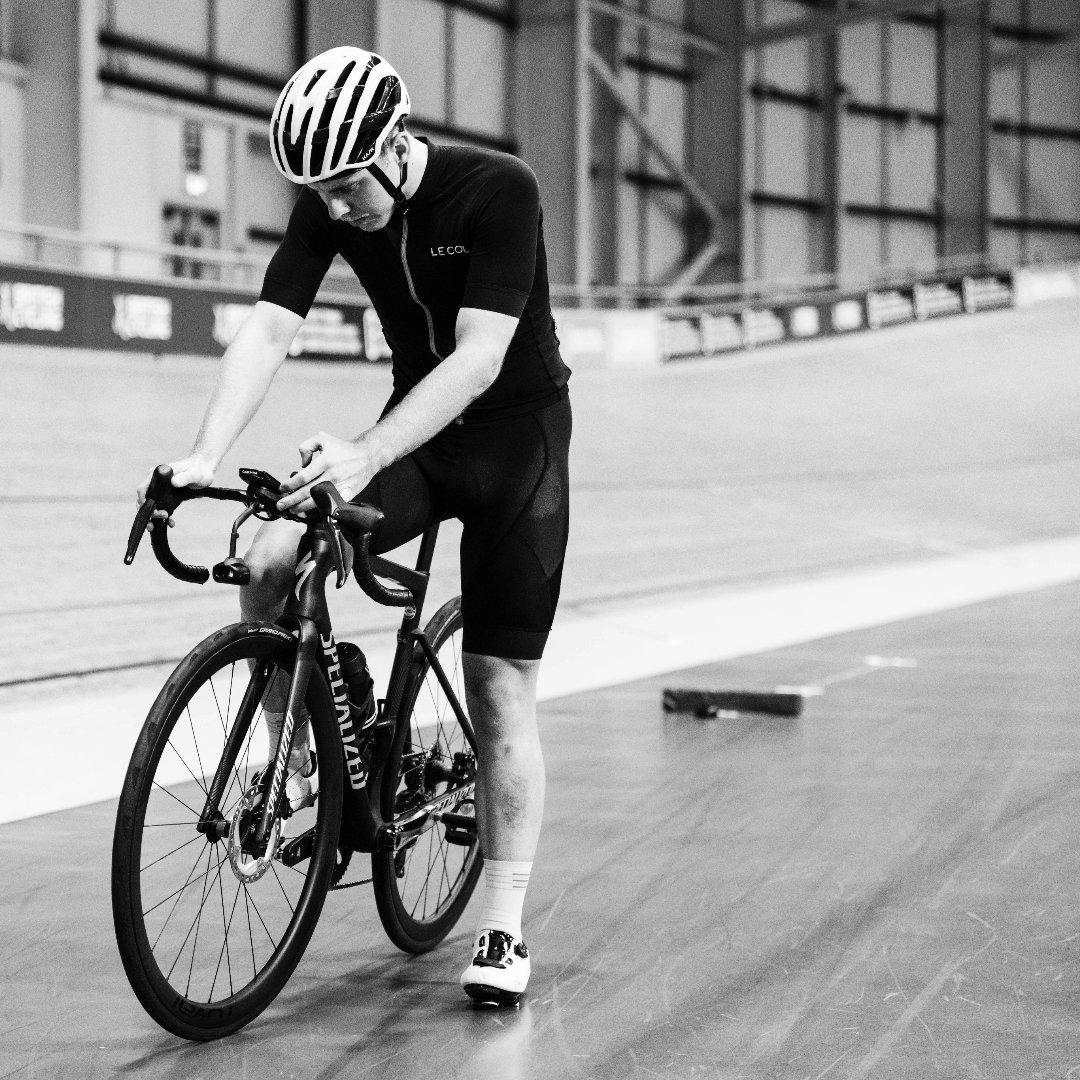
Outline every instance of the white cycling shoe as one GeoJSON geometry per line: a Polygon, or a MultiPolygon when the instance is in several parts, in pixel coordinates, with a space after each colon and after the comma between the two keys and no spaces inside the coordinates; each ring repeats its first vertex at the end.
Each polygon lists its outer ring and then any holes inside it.
{"type": "Polygon", "coordinates": [[[468,996],[476,1002],[500,1005],[517,1005],[525,991],[531,972],[529,953],[523,941],[506,932],[495,930],[482,930],[476,939],[473,961],[460,978],[460,983],[468,996]]]}
{"type": "Polygon", "coordinates": [[[314,804],[314,792],[310,777],[315,773],[315,759],[306,746],[300,749],[294,747],[290,753],[286,785],[286,793],[291,807],[294,812],[314,804]]]}

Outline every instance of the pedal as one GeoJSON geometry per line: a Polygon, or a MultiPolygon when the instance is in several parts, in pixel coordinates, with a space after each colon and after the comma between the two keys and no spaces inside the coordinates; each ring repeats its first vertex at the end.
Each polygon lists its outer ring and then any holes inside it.
{"type": "Polygon", "coordinates": [[[295,866],[300,862],[310,858],[314,850],[315,835],[313,829],[290,840],[279,849],[276,857],[284,866],[295,866]]]}
{"type": "Polygon", "coordinates": [[[475,843],[477,834],[476,820],[473,816],[449,813],[442,813],[440,819],[445,828],[445,839],[447,843],[458,846],[470,847],[475,843]]]}
{"type": "Polygon", "coordinates": [[[247,586],[250,581],[250,570],[240,557],[230,557],[215,565],[212,570],[212,574],[214,582],[247,586]]]}

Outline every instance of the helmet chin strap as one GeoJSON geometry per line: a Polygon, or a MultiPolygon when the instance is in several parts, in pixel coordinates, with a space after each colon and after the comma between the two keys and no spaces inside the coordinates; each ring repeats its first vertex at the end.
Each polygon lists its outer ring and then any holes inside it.
{"type": "Polygon", "coordinates": [[[397,206],[401,208],[403,212],[407,209],[407,200],[403,192],[404,187],[407,181],[408,171],[408,160],[401,162],[400,173],[400,183],[396,188],[377,164],[368,165],[368,170],[394,201],[397,206]]]}

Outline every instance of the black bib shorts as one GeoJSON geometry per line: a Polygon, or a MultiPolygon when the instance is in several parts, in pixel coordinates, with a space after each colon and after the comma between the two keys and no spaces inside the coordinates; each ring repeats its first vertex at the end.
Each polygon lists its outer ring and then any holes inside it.
{"type": "Polygon", "coordinates": [[[370,233],[331,218],[322,198],[308,187],[298,196],[283,240],[267,270],[260,298],[306,317],[332,260],[339,254],[356,273],[378,315],[393,356],[394,392],[388,410],[457,349],[457,319],[462,308],[490,309],[518,321],[495,382],[467,407],[462,417],[418,450],[380,473],[357,499],[382,508],[386,518],[371,546],[375,553],[390,551],[443,519],[458,518],[463,524],[461,560],[464,648],[473,653],[525,660],[540,660],[557,605],[568,529],[568,448],[572,422],[567,386],[570,373],[561,357],[551,310],[538,182],[524,161],[492,150],[428,144],[427,166],[415,192],[384,228],[370,233]]]}
{"type": "Polygon", "coordinates": [[[370,547],[374,554],[382,554],[418,536],[435,522],[457,517],[463,525],[460,553],[464,651],[519,660],[540,660],[557,606],[568,533],[568,454],[572,422],[569,398],[565,396],[542,409],[497,422],[452,424],[426,444],[378,474],[354,501],[376,505],[386,516],[370,547]]]}

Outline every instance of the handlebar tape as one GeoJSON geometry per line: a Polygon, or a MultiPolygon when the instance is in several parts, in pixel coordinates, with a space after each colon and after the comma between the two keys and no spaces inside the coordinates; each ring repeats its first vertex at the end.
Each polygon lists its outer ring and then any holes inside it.
{"type": "Polygon", "coordinates": [[[168,537],[168,525],[164,519],[155,519],[152,527],[151,538],[151,546],[160,565],[171,575],[185,582],[197,584],[205,583],[210,578],[210,571],[205,567],[184,563],[175,556],[170,547],[168,537]]]}
{"type": "Polygon", "coordinates": [[[356,553],[356,558],[353,572],[359,586],[371,599],[385,606],[407,606],[414,603],[414,595],[409,588],[393,588],[385,585],[375,577],[370,567],[369,554],[370,534],[365,534],[354,539],[350,538],[356,553]]]}

